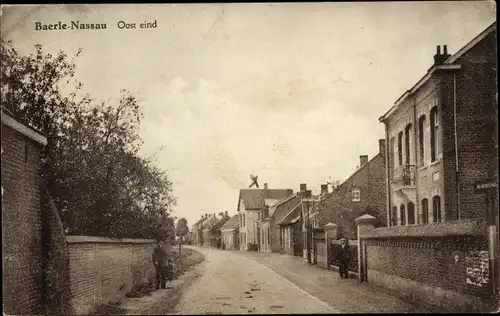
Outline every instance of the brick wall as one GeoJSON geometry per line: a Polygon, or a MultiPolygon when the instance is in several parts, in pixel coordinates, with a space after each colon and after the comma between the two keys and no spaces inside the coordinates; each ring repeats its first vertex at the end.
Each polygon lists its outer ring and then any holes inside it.
{"type": "Polygon", "coordinates": [[[443,76],[442,95],[443,102],[441,111],[444,131],[443,140],[443,151],[446,209],[451,211],[449,219],[466,218],[474,218],[481,219],[485,218],[485,196],[476,194],[472,191],[474,182],[498,176],[498,106],[496,97],[497,87],[496,71],[497,67],[496,58],[496,31],[491,33],[455,62],[461,65],[461,69],[455,72],[455,79],[451,73],[443,76]],[[454,93],[456,89],[456,113],[458,156],[458,175],[456,171],[455,132],[454,119],[454,93]],[[457,180],[459,184],[458,192],[456,186],[457,180]]]}
{"type": "Polygon", "coordinates": [[[362,249],[362,261],[366,266],[366,280],[370,283],[381,285],[405,297],[441,307],[449,311],[458,312],[484,312],[489,311],[492,292],[488,264],[488,246],[484,223],[457,221],[451,221],[420,226],[394,227],[378,229],[362,233],[361,239],[362,249]]]}
{"type": "Polygon", "coordinates": [[[355,222],[355,218],[364,214],[367,207],[373,208],[374,212],[372,215],[376,217],[380,226],[386,226],[387,222],[386,199],[385,166],[385,155],[379,153],[365,165],[357,171],[349,178],[331,193],[327,195],[322,206],[322,217],[328,217],[322,220],[329,222],[333,222],[339,225],[339,233],[350,239],[354,239],[358,236],[355,222]],[[353,202],[351,193],[354,188],[360,189],[360,202],[353,202]]]}
{"type": "Polygon", "coordinates": [[[2,227],[3,291],[3,300],[4,314],[35,314],[43,311],[43,274],[42,269],[43,261],[41,233],[42,227],[40,204],[39,169],[39,158],[42,145],[10,127],[4,124],[4,115],[2,112],[2,168],[1,172],[2,178],[2,227]]]}
{"type": "Polygon", "coordinates": [[[154,246],[152,240],[142,240],[126,239],[119,241],[106,238],[78,236],[68,236],[69,260],[70,293],[71,291],[70,304],[76,314],[85,314],[89,312],[95,307],[121,297],[136,283],[154,275],[154,269],[151,258],[154,246]]]}

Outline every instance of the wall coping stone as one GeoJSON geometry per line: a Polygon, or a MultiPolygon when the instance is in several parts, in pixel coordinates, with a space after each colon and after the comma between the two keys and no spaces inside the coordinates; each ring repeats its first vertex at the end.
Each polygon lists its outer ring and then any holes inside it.
{"type": "Polygon", "coordinates": [[[1,120],[2,124],[6,125],[27,137],[43,145],[47,145],[47,138],[38,133],[30,128],[20,123],[2,111],[1,120]]]}
{"type": "Polygon", "coordinates": [[[125,238],[121,239],[113,238],[102,237],[90,236],[66,236],[66,240],[68,244],[87,243],[121,243],[126,244],[124,243],[141,244],[150,244],[154,243],[154,239],[139,239],[125,238]]]}
{"type": "Polygon", "coordinates": [[[456,220],[437,223],[405,226],[384,227],[376,228],[363,234],[360,238],[395,237],[434,237],[456,235],[487,235],[487,225],[483,221],[479,222],[475,220],[466,219],[464,220],[456,220]]]}

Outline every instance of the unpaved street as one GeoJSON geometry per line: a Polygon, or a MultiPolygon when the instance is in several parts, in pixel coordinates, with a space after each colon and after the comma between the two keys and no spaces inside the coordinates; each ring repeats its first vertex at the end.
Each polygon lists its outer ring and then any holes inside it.
{"type": "Polygon", "coordinates": [[[196,248],[206,256],[206,261],[203,265],[204,274],[185,293],[176,309],[176,314],[206,314],[281,313],[339,313],[324,302],[307,293],[263,265],[252,259],[230,252],[211,249],[196,248]]]}

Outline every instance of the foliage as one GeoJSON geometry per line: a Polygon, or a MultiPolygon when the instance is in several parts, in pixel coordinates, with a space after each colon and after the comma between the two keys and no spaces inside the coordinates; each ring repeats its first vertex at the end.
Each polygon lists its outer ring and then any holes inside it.
{"type": "MultiPolygon", "coordinates": [[[[48,142],[41,154],[42,170],[42,180],[51,193],[61,214],[61,218],[67,234],[89,235],[111,237],[153,238],[158,235],[159,224],[165,230],[173,230],[173,223],[169,219],[169,211],[176,202],[172,190],[172,185],[165,171],[154,166],[152,159],[140,157],[139,153],[142,143],[139,134],[139,127],[142,116],[137,99],[129,92],[122,90],[120,98],[113,105],[108,102],[97,102],[82,91],[83,86],[75,80],[75,60],[81,51],[70,61],[64,51],[55,56],[44,52],[41,45],[37,45],[34,53],[28,56],[19,56],[11,42],[2,42],[1,50],[2,58],[1,94],[3,107],[18,120],[45,135],[48,142]]],[[[164,238],[170,238],[168,232],[163,232],[164,238]]]]}
{"type": "Polygon", "coordinates": [[[187,224],[187,220],[185,218],[181,218],[177,221],[176,226],[176,236],[183,237],[189,232],[189,229],[187,224]]]}

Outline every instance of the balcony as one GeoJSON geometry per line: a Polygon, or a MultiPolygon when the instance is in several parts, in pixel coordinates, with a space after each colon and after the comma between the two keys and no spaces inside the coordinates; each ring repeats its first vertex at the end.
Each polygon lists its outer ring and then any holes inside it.
{"type": "Polygon", "coordinates": [[[393,190],[396,191],[404,189],[410,189],[415,188],[415,169],[416,169],[415,165],[402,165],[393,171],[392,180],[391,182],[393,190]]]}

